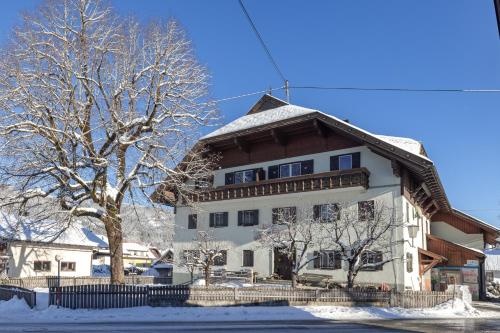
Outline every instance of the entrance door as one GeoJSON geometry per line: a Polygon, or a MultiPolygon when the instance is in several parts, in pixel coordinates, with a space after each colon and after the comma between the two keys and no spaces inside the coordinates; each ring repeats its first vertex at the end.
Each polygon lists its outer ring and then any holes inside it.
{"type": "Polygon", "coordinates": [[[292,273],[291,268],[290,261],[288,257],[280,252],[278,248],[274,248],[274,273],[281,279],[287,280],[291,280],[292,273]]]}

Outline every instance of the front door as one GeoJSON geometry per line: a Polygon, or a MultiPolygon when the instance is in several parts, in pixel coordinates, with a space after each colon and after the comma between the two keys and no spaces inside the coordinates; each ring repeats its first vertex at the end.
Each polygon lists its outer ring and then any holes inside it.
{"type": "Polygon", "coordinates": [[[289,280],[291,279],[292,274],[290,262],[289,258],[284,254],[281,253],[278,248],[274,248],[274,272],[280,279],[289,280]]]}

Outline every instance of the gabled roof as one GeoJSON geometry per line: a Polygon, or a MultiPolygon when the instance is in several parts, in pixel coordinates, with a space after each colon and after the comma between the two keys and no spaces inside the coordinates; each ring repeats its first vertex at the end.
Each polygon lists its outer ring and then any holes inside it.
{"type": "Polygon", "coordinates": [[[49,220],[38,221],[34,222],[27,219],[19,219],[13,215],[0,212],[0,240],[7,241],[20,241],[57,244],[62,245],[68,245],[88,247],[98,247],[105,244],[101,238],[89,229],[82,226],[77,222],[66,228],[59,223],[49,220]]]}
{"type": "MultiPolygon", "coordinates": [[[[433,162],[428,158],[423,147],[419,142],[412,139],[388,136],[377,135],[351,124],[336,117],[320,111],[290,104],[281,105],[287,102],[280,101],[275,108],[251,112],[208,134],[201,138],[199,145],[209,145],[242,136],[309,121],[318,121],[323,125],[341,134],[362,142],[372,150],[390,159],[402,164],[424,180],[442,210],[449,211],[451,208],[433,162]]],[[[265,95],[254,107],[269,100],[273,96],[265,95]]]]}

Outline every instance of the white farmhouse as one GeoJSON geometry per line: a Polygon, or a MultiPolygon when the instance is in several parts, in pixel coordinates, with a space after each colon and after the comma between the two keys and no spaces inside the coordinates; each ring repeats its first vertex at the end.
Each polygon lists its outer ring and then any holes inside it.
{"type": "MultiPolygon", "coordinates": [[[[484,289],[484,256],[480,251],[497,237],[499,230],[452,208],[439,178],[437,170],[421,143],[413,139],[376,135],[323,112],[290,104],[266,94],[243,116],[205,136],[198,143],[221,155],[218,168],[213,171],[213,183],[211,188],[192,196],[196,209],[190,207],[179,197],[174,188],[162,186],[155,192],[153,199],[176,208],[175,225],[174,260],[183,256],[199,230],[212,230],[216,237],[226,248],[224,255],[216,264],[228,270],[252,269],[262,277],[279,274],[282,278],[289,278],[285,259],[274,249],[264,247],[256,241],[256,234],[261,226],[273,223],[273,215],[284,210],[293,215],[314,207],[316,211],[323,211],[323,206],[331,203],[350,202],[361,207],[369,207],[376,202],[392,207],[404,224],[393,231],[394,242],[391,250],[394,260],[368,271],[362,271],[355,280],[359,283],[388,284],[398,289],[425,290],[446,288],[446,283],[459,283],[462,268],[475,270],[477,289],[484,289]],[[447,266],[450,261],[460,274],[454,279],[432,283],[431,270],[447,266]]],[[[335,256],[333,247],[317,253],[313,248],[307,257],[318,256],[304,268],[303,273],[324,274],[339,282],[346,281],[346,265],[335,256]]],[[[386,259],[385,255],[365,256],[375,264],[386,259]]],[[[466,279],[471,284],[471,271],[465,271],[466,279]]],[[[176,266],[174,277],[183,269],[176,266]]],[[[435,279],[443,279],[436,270],[435,279]]]]}
{"type": "Polygon", "coordinates": [[[0,220],[0,276],[14,278],[45,276],[57,276],[58,270],[57,255],[61,263],[61,276],[92,276],[92,257],[93,249],[101,245],[101,241],[93,232],[86,228],[77,225],[71,226],[61,232],[60,226],[52,221],[38,221],[34,223],[19,220],[11,216],[3,214],[0,220]]]}

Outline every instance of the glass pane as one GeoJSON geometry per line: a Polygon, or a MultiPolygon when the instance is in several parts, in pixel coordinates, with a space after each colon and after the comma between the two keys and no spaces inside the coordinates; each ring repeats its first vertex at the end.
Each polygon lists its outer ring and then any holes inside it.
{"type": "Polygon", "coordinates": [[[236,172],[235,174],[235,178],[234,182],[235,184],[239,184],[243,183],[243,172],[236,172]]]}
{"type": "Polygon", "coordinates": [[[280,168],[280,176],[281,178],[286,177],[290,177],[290,164],[285,164],[287,165],[281,165],[280,168]]]}
{"type": "Polygon", "coordinates": [[[255,180],[254,177],[255,174],[253,170],[249,170],[244,172],[244,182],[251,182],[255,180]]]}
{"type": "Polygon", "coordinates": [[[343,155],[339,157],[339,169],[341,170],[352,169],[352,155],[343,155]]]}
{"type": "Polygon", "coordinates": [[[292,176],[297,176],[301,175],[301,163],[293,163],[292,166],[292,176]]]}

